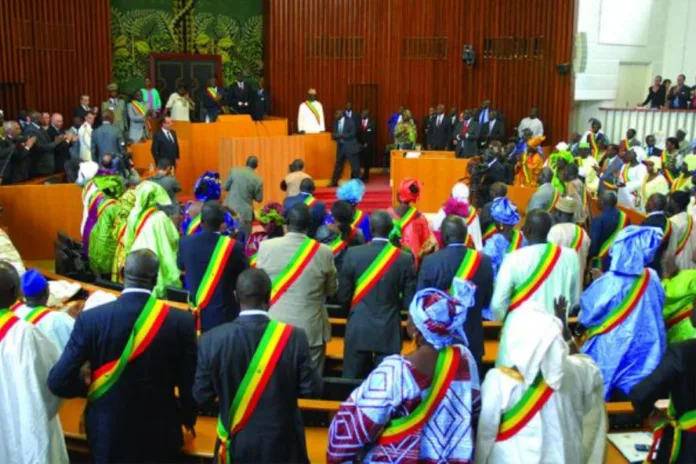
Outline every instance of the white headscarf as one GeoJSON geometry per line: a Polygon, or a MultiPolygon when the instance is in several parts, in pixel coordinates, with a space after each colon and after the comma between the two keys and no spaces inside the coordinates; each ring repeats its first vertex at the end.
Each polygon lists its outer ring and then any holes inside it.
{"type": "Polygon", "coordinates": [[[638,163],[642,163],[646,158],[646,154],[645,150],[641,147],[634,147],[630,149],[636,153],[636,159],[638,163]]]}
{"type": "Polygon", "coordinates": [[[460,183],[456,183],[452,189],[451,194],[452,198],[453,198],[459,202],[468,202],[470,193],[468,186],[463,183],[459,182],[460,183]]]}

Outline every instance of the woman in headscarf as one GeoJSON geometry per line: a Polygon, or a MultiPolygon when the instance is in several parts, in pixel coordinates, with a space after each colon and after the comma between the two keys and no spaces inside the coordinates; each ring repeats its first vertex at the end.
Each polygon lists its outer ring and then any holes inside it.
{"type": "MultiPolygon", "coordinates": [[[[365,187],[363,182],[357,179],[353,179],[346,182],[339,187],[336,192],[336,196],[339,201],[344,201],[350,204],[353,209],[353,218],[351,226],[354,228],[359,228],[362,233],[366,243],[372,241],[372,235],[370,229],[369,215],[364,212],[357,207],[361,201],[365,193],[365,187]]],[[[330,213],[324,221],[324,225],[332,224],[335,221],[330,213]]]]}
{"type": "Polygon", "coordinates": [[[663,311],[665,296],[659,277],[655,271],[647,267],[662,242],[663,231],[654,227],[629,226],[619,232],[610,249],[611,264],[608,271],[583,292],[580,299],[579,333],[585,332],[586,339],[581,351],[593,358],[603,372],[605,399],[620,398],[657,367],[666,347],[665,325],[663,321],[663,311]]]}
{"type": "Polygon", "coordinates": [[[487,239],[482,251],[490,258],[496,276],[505,255],[527,245],[527,241],[522,232],[514,227],[521,219],[516,207],[507,197],[499,197],[494,200],[490,209],[490,213],[494,223],[496,232],[491,237],[487,239]]]}
{"type": "Polygon", "coordinates": [[[119,240],[119,233],[127,222],[128,216],[135,204],[135,194],[133,190],[128,190],[112,205],[105,209],[98,219],[91,232],[89,244],[89,259],[90,267],[93,272],[106,278],[110,278],[113,269],[113,265],[117,252],[119,240]]]}
{"type": "Polygon", "coordinates": [[[149,249],[157,255],[160,265],[157,284],[153,292],[155,296],[160,298],[164,297],[168,286],[181,288],[180,272],[177,263],[177,255],[179,239],[178,230],[166,213],[158,209],[158,205],[166,206],[171,205],[171,199],[165,190],[159,185],[153,182],[145,181],[134,190],[135,202],[133,209],[129,213],[125,228],[119,231],[120,243],[124,249],[117,251],[116,276],[123,267],[127,254],[133,251],[141,249],[149,249]]]}
{"type": "Polygon", "coordinates": [[[644,163],[647,169],[647,174],[644,179],[640,191],[640,210],[645,212],[645,207],[650,196],[655,193],[659,193],[665,195],[669,194],[670,186],[667,180],[661,172],[662,164],[661,157],[653,156],[645,159],[644,163]]]}
{"type": "Polygon", "coordinates": [[[416,269],[424,256],[437,249],[437,242],[430,230],[427,218],[417,210],[413,204],[417,202],[420,197],[422,186],[421,182],[415,179],[409,178],[403,180],[398,190],[397,197],[399,205],[388,210],[394,221],[394,232],[400,240],[402,248],[410,250],[414,256],[416,269]]]}
{"type": "Polygon", "coordinates": [[[394,133],[394,143],[397,149],[414,149],[415,147],[417,136],[417,129],[412,117],[410,110],[404,110],[402,113],[402,120],[395,126],[394,133]]]}
{"type": "Polygon", "coordinates": [[[538,149],[541,144],[546,138],[543,136],[535,136],[527,140],[527,147],[520,159],[514,181],[514,185],[534,188],[538,187],[537,179],[540,172],[544,165],[544,160],[542,155],[538,149]]]}
{"type": "MultiPolygon", "coordinates": [[[[200,217],[200,212],[204,203],[208,201],[219,201],[221,196],[220,177],[217,172],[208,171],[195,182],[194,191],[195,201],[190,201],[185,205],[182,220],[181,227],[183,235],[194,235],[203,232],[200,217]]],[[[225,219],[226,228],[220,233],[223,235],[233,235],[239,228],[238,220],[232,211],[226,208],[225,219]]],[[[246,240],[244,236],[238,236],[237,239],[242,240],[246,240]]]]}
{"type": "Polygon", "coordinates": [[[320,242],[328,245],[332,250],[337,271],[340,271],[346,250],[351,247],[361,245],[365,243],[365,239],[360,228],[352,226],[354,218],[354,209],[348,202],[340,200],[331,205],[331,216],[335,222],[320,226],[315,235],[315,239],[320,242]]]}
{"type": "Polygon", "coordinates": [[[479,250],[483,247],[482,243],[481,228],[478,211],[469,202],[470,191],[467,185],[459,181],[452,189],[451,196],[445,203],[431,223],[431,229],[441,245],[440,234],[440,228],[443,220],[450,215],[455,215],[460,217],[466,221],[468,233],[466,246],[479,250]]]}
{"type": "Polygon", "coordinates": [[[480,401],[478,372],[462,329],[468,310],[474,303],[474,286],[461,280],[456,290],[456,299],[439,290],[425,289],[416,294],[410,306],[407,330],[417,348],[409,355],[388,356],[350,396],[341,406],[330,427],[327,459],[329,463],[356,462],[359,458],[363,463],[382,462],[414,463],[419,462],[471,462],[474,454],[474,437],[480,401]]]}
{"type": "MultiPolygon", "coordinates": [[[[488,372],[482,386],[482,409],[478,425],[475,464],[500,463],[539,463],[592,464],[603,462],[606,443],[606,415],[604,407],[602,378],[599,369],[589,357],[575,354],[574,343],[571,343],[571,356],[566,340],[572,340],[572,336],[561,320],[536,303],[528,302],[507,316],[498,358],[506,361],[488,372]]],[[[556,314],[565,314],[565,301],[557,303],[556,314]]]]}
{"type": "Polygon", "coordinates": [[[82,193],[83,211],[83,218],[81,226],[81,230],[84,254],[88,256],[89,248],[89,244],[91,232],[99,217],[107,207],[111,206],[122,195],[125,190],[123,180],[120,176],[114,175],[109,171],[99,171],[85,186],[82,193]]]}
{"type": "Polygon", "coordinates": [[[258,251],[259,246],[262,241],[283,236],[284,232],[283,226],[285,225],[284,211],[283,206],[276,202],[269,202],[256,214],[256,219],[253,223],[251,233],[246,242],[245,254],[250,258],[250,263],[251,267],[255,267],[255,255],[258,251]]]}

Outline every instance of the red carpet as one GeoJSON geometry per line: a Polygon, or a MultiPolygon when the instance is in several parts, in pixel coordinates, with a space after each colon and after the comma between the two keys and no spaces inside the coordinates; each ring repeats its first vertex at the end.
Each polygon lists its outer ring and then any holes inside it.
{"type": "MultiPolygon", "coordinates": [[[[371,174],[370,181],[366,186],[366,193],[360,205],[360,209],[369,214],[376,210],[389,208],[392,204],[392,190],[389,184],[389,174],[371,174]]],[[[322,187],[316,187],[315,196],[318,200],[324,201],[329,209],[336,200],[336,188],[322,187]]]]}

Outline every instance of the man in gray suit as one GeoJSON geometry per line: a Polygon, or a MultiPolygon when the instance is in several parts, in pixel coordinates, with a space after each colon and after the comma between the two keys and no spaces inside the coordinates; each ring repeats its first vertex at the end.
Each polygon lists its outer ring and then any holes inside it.
{"type": "Polygon", "coordinates": [[[114,114],[109,109],[102,115],[102,125],[93,131],[92,136],[91,144],[92,160],[102,165],[103,156],[110,153],[115,160],[115,155],[120,154],[125,146],[123,138],[123,134],[119,128],[114,125],[114,114]]]}
{"type": "Polygon", "coordinates": [[[248,237],[250,233],[253,219],[253,201],[259,202],[263,201],[263,180],[254,172],[258,167],[258,160],[256,156],[251,156],[247,159],[245,168],[233,168],[230,172],[224,184],[224,189],[229,192],[225,199],[225,205],[234,211],[239,215],[241,221],[240,230],[248,237]]]}
{"type": "MultiPolygon", "coordinates": [[[[312,369],[321,377],[323,373],[326,343],[332,338],[325,302],[326,298],[336,294],[338,283],[336,270],[331,250],[326,244],[319,244],[319,248],[305,267],[282,295],[273,304],[273,294],[269,315],[273,319],[286,323],[304,330],[310,346],[309,352],[312,369]]],[[[265,270],[275,285],[279,275],[295,262],[295,255],[308,237],[307,233],[311,224],[311,217],[309,209],[304,203],[297,203],[287,212],[288,232],[284,237],[261,241],[258,254],[257,268],[265,270]]]]}
{"type": "Polygon", "coordinates": [[[337,110],[335,114],[335,121],[333,126],[332,137],[337,143],[337,147],[336,162],[331,182],[329,187],[336,187],[346,160],[350,163],[351,169],[351,179],[360,178],[360,167],[359,154],[361,150],[359,143],[357,142],[356,135],[357,128],[352,118],[346,117],[343,110],[337,110]]]}
{"type": "Polygon", "coordinates": [[[534,209],[543,209],[550,212],[554,206],[554,199],[556,195],[556,190],[552,182],[554,174],[553,169],[546,167],[540,171],[537,180],[539,186],[528,202],[527,211],[531,211],[534,209]]]}

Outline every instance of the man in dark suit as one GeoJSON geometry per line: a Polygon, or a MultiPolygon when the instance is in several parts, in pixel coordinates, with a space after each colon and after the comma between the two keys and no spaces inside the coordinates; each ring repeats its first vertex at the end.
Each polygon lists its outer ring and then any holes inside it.
{"type": "Polygon", "coordinates": [[[90,95],[80,95],[80,104],[74,109],[73,113],[73,117],[79,117],[83,123],[87,113],[91,111],[97,114],[98,112],[98,107],[90,107],[90,95]]]}
{"type": "Polygon", "coordinates": [[[360,121],[360,116],[358,112],[357,114],[353,108],[352,102],[348,101],[345,105],[344,116],[349,119],[351,119],[354,124],[355,128],[359,127],[360,121]]]}
{"type": "Polygon", "coordinates": [[[329,187],[333,187],[337,186],[343,167],[345,161],[349,161],[351,168],[351,179],[360,177],[360,165],[359,154],[361,150],[356,138],[357,128],[351,118],[346,117],[342,110],[337,110],[335,114],[335,121],[333,126],[332,137],[337,142],[337,151],[335,167],[329,187]]]}
{"type": "MultiPolygon", "coordinates": [[[[654,193],[649,197],[645,206],[647,216],[641,225],[644,226],[650,226],[658,228],[666,233],[669,220],[665,214],[665,210],[667,205],[667,197],[659,193],[654,193]]],[[[669,244],[671,232],[664,236],[661,244],[658,248],[652,261],[648,266],[656,271],[661,278],[662,276],[662,258],[669,244]]]]}
{"type": "Polygon", "coordinates": [[[370,116],[368,109],[363,109],[361,115],[358,132],[358,140],[362,149],[361,153],[363,172],[362,179],[364,183],[369,183],[369,172],[375,159],[376,151],[377,126],[375,121],[370,116]]]}
{"type": "Polygon", "coordinates": [[[435,116],[436,112],[435,107],[429,107],[428,113],[423,119],[422,125],[421,125],[423,132],[422,136],[425,143],[426,148],[432,145],[430,133],[431,134],[432,121],[435,116]]]}
{"type": "MultiPolygon", "coordinates": [[[[197,292],[212,260],[211,259],[221,237],[219,230],[225,223],[225,209],[218,202],[208,201],[201,208],[201,223],[204,231],[198,234],[182,237],[180,241],[177,259],[179,269],[185,273],[189,291],[189,300],[200,305],[197,292]]],[[[243,242],[235,241],[233,248],[224,266],[220,277],[206,306],[198,308],[200,321],[200,330],[204,332],[236,318],[239,312],[239,307],[231,289],[235,287],[238,277],[248,266],[248,261],[244,252],[243,242]]]]}
{"type": "Polygon", "coordinates": [[[493,185],[497,183],[505,184],[507,174],[506,169],[499,157],[489,149],[484,155],[483,160],[485,166],[481,182],[481,190],[482,197],[481,199],[482,203],[486,203],[491,200],[490,195],[490,190],[493,185]]]}
{"type": "Polygon", "coordinates": [[[646,145],[646,154],[648,157],[652,156],[656,156],[661,157],[662,153],[661,149],[655,146],[656,142],[656,139],[654,135],[651,134],[646,137],[645,141],[646,145]]]}
{"type": "Polygon", "coordinates": [[[505,142],[505,124],[503,120],[499,118],[498,112],[495,110],[491,110],[489,114],[489,118],[488,122],[481,126],[481,138],[483,143],[484,141],[486,146],[492,141],[496,141],[505,142]]]}
{"type": "MultiPolygon", "coordinates": [[[[111,154],[113,158],[122,152],[125,145],[123,137],[123,132],[113,124],[113,114],[109,109],[103,114],[102,121],[102,125],[93,131],[91,143],[92,160],[101,165],[104,155],[111,154]]],[[[118,169],[118,165],[113,168],[118,169]]]]}
{"type": "Polygon", "coordinates": [[[160,158],[168,158],[174,167],[180,155],[178,140],[176,133],[173,129],[173,124],[170,116],[166,116],[162,119],[161,128],[155,134],[153,138],[151,149],[155,164],[155,166],[160,158]]]}
{"type": "Polygon", "coordinates": [[[55,173],[55,158],[54,151],[57,145],[61,143],[65,140],[65,136],[62,135],[53,140],[49,136],[47,132],[40,127],[41,117],[41,113],[37,112],[31,112],[31,123],[25,128],[24,135],[28,137],[35,137],[36,140],[30,152],[30,164],[29,168],[30,177],[45,176],[50,175],[55,173]]]}
{"type": "Polygon", "coordinates": [[[228,89],[226,93],[228,98],[228,104],[232,113],[235,114],[249,114],[250,110],[250,104],[253,98],[253,91],[250,85],[244,81],[244,73],[240,71],[237,74],[237,81],[232,84],[228,89]]]}
{"type": "MultiPolygon", "coordinates": [[[[111,387],[100,396],[93,396],[86,411],[85,423],[90,451],[95,462],[178,462],[180,449],[183,444],[182,425],[192,432],[196,419],[196,409],[192,394],[196,363],[196,337],[193,316],[186,311],[169,308],[153,336],[140,355],[130,360],[111,387]],[[178,399],[174,389],[178,387],[178,399]]],[[[65,398],[87,396],[89,380],[83,370],[84,363],[89,363],[93,375],[122,356],[144,309],[153,301],[152,291],[157,281],[159,261],[153,251],[142,249],[128,254],[123,272],[125,289],[117,300],[81,313],[78,317],[67,345],[60,359],[48,376],[48,387],[56,395],[65,398]]]]}
{"type": "Polygon", "coordinates": [[[688,109],[690,104],[691,94],[691,88],[685,84],[686,78],[684,74],[680,74],[677,78],[677,84],[675,85],[676,89],[675,92],[669,92],[668,99],[669,103],[669,107],[673,109],[688,109]]]}
{"type": "MultiPolygon", "coordinates": [[[[321,379],[310,367],[308,340],[304,330],[270,320],[268,313],[272,281],[262,269],[249,269],[240,275],[236,285],[236,296],[242,308],[238,318],[207,333],[200,339],[199,356],[193,395],[201,405],[215,398],[219,399],[220,421],[230,439],[224,444],[228,454],[226,462],[242,462],[257,463],[280,462],[308,463],[304,428],[298,406],[298,397],[318,397],[321,392],[321,379]],[[259,399],[251,413],[248,421],[231,436],[230,431],[233,419],[230,415],[232,402],[240,395],[242,381],[249,370],[258,368],[268,369],[269,377],[263,389],[255,391],[259,399]],[[262,348],[261,340],[273,330],[282,330],[287,336],[276,347],[281,352],[276,362],[256,366],[251,363],[262,348]]],[[[216,455],[223,449],[218,441],[216,455]]],[[[273,344],[264,349],[274,350],[273,344]]]]}
{"type": "Polygon", "coordinates": [[[490,100],[483,100],[481,108],[477,109],[474,118],[479,124],[482,127],[489,122],[492,117],[490,107],[490,100]]]}
{"type": "Polygon", "coordinates": [[[20,125],[14,121],[8,121],[3,124],[5,131],[4,137],[0,134],[0,176],[2,179],[2,185],[9,185],[27,180],[29,176],[30,151],[37,138],[33,137],[22,137],[20,125]]]}
{"type": "Polygon", "coordinates": [[[435,116],[430,121],[430,126],[428,131],[429,137],[429,148],[433,150],[445,150],[448,146],[452,131],[450,120],[445,114],[445,106],[442,104],[438,104],[435,116]]]}
{"type": "Polygon", "coordinates": [[[376,211],[371,215],[370,225],[373,238],[371,243],[349,248],[345,255],[339,278],[338,301],[344,313],[348,315],[345,337],[343,377],[362,379],[387,356],[400,353],[402,341],[400,312],[408,307],[414,295],[416,281],[413,256],[405,252],[398,251],[399,256],[389,266],[376,284],[354,305],[352,304],[358,280],[373,263],[384,249],[392,246],[387,238],[393,227],[392,217],[385,211],[376,211]]]}
{"type": "MultiPolygon", "coordinates": [[[[601,260],[601,269],[608,269],[611,257],[607,256],[602,260],[599,255],[601,249],[604,244],[613,234],[616,230],[619,222],[619,211],[617,208],[617,196],[615,192],[610,190],[606,190],[598,196],[598,205],[601,213],[593,218],[590,237],[591,239],[591,244],[588,255],[588,259],[592,263],[594,268],[599,268],[601,260]]],[[[626,225],[631,225],[629,221],[626,225]]]]}
{"type": "MultiPolygon", "coordinates": [[[[66,137],[64,141],[57,145],[54,151],[55,159],[55,168],[56,172],[65,172],[65,164],[70,158],[70,150],[72,145],[77,139],[77,134],[66,137]]],[[[63,116],[59,113],[54,113],[51,117],[51,122],[46,131],[52,141],[61,136],[67,132],[63,129],[63,116]]]]}
{"type": "Polygon", "coordinates": [[[286,219],[289,211],[296,203],[308,203],[311,217],[311,223],[307,235],[313,238],[317,230],[323,223],[327,215],[327,209],[325,203],[314,198],[313,194],[315,191],[315,182],[310,178],[306,178],[301,181],[299,188],[300,192],[298,195],[285,198],[283,207],[286,214],[286,219]]]}
{"type": "Polygon", "coordinates": [[[251,114],[252,118],[257,121],[263,120],[265,116],[270,114],[271,95],[265,85],[265,80],[262,76],[259,80],[258,87],[254,93],[254,98],[252,99],[251,114]]]}
{"type": "Polygon", "coordinates": [[[480,127],[477,121],[472,116],[471,110],[464,111],[462,120],[459,122],[455,131],[456,147],[456,156],[459,158],[469,158],[478,155],[478,142],[480,135],[480,127]]]}
{"type": "Polygon", "coordinates": [[[447,293],[452,286],[457,272],[465,257],[469,254],[477,254],[480,259],[478,267],[469,280],[476,286],[475,299],[475,304],[469,309],[464,328],[469,343],[469,347],[481,373],[481,364],[484,353],[484,338],[482,314],[482,310],[489,306],[493,291],[494,276],[491,261],[486,255],[466,247],[467,228],[463,219],[457,216],[449,216],[443,220],[441,227],[441,235],[445,248],[431,255],[425,257],[420,269],[417,290],[421,290],[425,288],[437,288],[447,293]]]}

